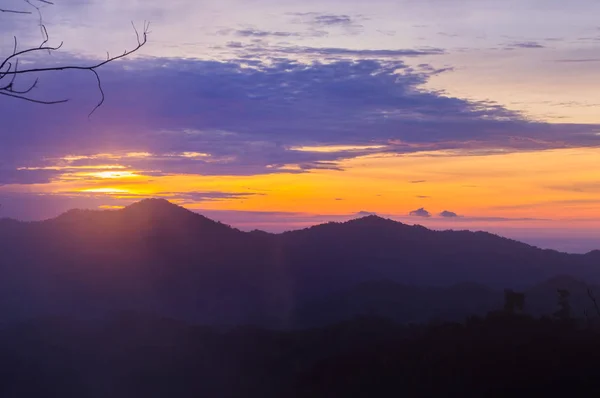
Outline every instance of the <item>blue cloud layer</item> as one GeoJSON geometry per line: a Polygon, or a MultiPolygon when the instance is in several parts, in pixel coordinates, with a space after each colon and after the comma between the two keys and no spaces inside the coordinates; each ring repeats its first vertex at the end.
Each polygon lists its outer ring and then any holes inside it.
{"type": "Polygon", "coordinates": [[[299,165],[299,172],[317,168],[336,168],[339,160],[376,152],[407,153],[421,151],[444,150],[473,154],[599,145],[598,126],[584,125],[553,125],[531,121],[519,114],[492,103],[470,101],[423,89],[431,76],[440,72],[432,68],[413,69],[400,60],[369,59],[303,63],[287,58],[276,58],[265,61],[239,59],[226,62],[180,59],[139,59],[113,64],[101,71],[107,101],[91,119],[86,118],[99,96],[94,77],[84,73],[59,73],[42,77],[37,95],[42,98],[73,98],[67,105],[42,106],[0,98],[0,118],[4,121],[0,134],[0,184],[38,182],[52,178],[52,172],[15,171],[17,167],[51,166],[54,159],[67,155],[89,155],[100,152],[133,151],[148,151],[154,156],[128,160],[130,166],[161,173],[252,174],[279,172],[287,164],[299,165]],[[300,151],[297,147],[309,145],[375,145],[383,148],[326,152],[300,151]],[[202,152],[210,157],[194,158],[164,155],[185,152],[202,152]]]}

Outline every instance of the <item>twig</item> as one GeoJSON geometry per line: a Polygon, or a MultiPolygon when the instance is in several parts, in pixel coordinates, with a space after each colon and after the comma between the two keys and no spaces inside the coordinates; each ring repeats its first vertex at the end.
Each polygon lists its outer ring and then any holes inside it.
{"type": "MultiPolygon", "coordinates": [[[[122,54],[112,57],[107,52],[107,59],[88,66],[66,65],[23,69],[19,68],[19,57],[40,51],[46,51],[50,53],[60,50],[63,45],[62,41],[59,46],[48,46],[49,34],[43,22],[40,6],[33,3],[35,2],[50,5],[55,4],[47,0],[23,0],[27,4],[36,9],[39,16],[39,24],[42,35],[42,43],[37,47],[29,48],[19,51],[17,38],[14,37],[13,53],[0,62],[0,94],[9,97],[41,104],[60,104],[68,101],[68,99],[53,100],[47,101],[34,98],[28,95],[37,87],[38,79],[24,89],[15,89],[15,82],[17,77],[22,75],[71,70],[79,70],[92,72],[95,77],[100,95],[100,100],[90,113],[89,118],[105,102],[105,95],[97,69],[109,63],[126,57],[136,52],[147,43],[150,23],[145,22],[141,33],[132,21],[132,26],[136,35],[137,45],[132,50],[125,50],[122,54]],[[2,81],[8,79],[7,83],[2,81]]],[[[0,9],[0,11],[19,14],[33,14],[29,11],[24,11],[0,9]]]]}

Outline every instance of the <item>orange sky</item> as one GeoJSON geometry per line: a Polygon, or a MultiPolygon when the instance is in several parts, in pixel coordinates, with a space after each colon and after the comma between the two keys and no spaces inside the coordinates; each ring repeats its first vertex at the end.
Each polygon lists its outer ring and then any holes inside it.
{"type": "MultiPolygon", "coordinates": [[[[600,170],[597,166],[600,149],[568,149],[479,156],[455,154],[447,152],[426,152],[407,155],[372,155],[343,161],[338,165],[345,170],[315,170],[305,173],[283,173],[247,176],[212,176],[190,175],[144,176],[142,172],[120,166],[121,157],[116,155],[100,155],[107,160],[105,165],[97,166],[90,170],[84,168],[66,172],[51,183],[25,186],[10,186],[11,190],[63,195],[80,194],[104,195],[107,201],[102,206],[115,206],[121,200],[124,205],[141,196],[161,196],[167,193],[219,192],[248,195],[220,200],[200,201],[196,203],[177,199],[177,194],[172,194],[170,198],[194,210],[231,210],[306,213],[324,215],[352,214],[367,211],[404,218],[410,211],[423,207],[435,216],[445,210],[464,216],[466,225],[480,225],[486,223],[476,219],[494,217],[512,219],[543,219],[537,222],[593,228],[600,226],[600,170]]],[[[327,150],[327,148],[307,148],[307,150],[327,150]]],[[[535,220],[529,220],[528,225],[536,224],[535,220]]],[[[146,156],[143,154],[131,154],[127,156],[146,156]]]]}

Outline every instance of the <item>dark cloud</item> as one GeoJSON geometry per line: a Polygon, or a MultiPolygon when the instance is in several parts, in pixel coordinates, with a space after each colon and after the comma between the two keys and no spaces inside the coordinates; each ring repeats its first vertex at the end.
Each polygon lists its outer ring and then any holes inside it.
{"type": "MultiPolygon", "coordinates": [[[[252,45],[244,45],[238,42],[230,42],[227,46],[233,49],[243,49],[246,54],[258,54],[301,55],[316,56],[339,57],[387,58],[412,57],[432,55],[440,55],[445,54],[445,49],[437,48],[399,49],[365,49],[361,50],[344,48],[326,47],[321,48],[317,47],[297,46],[274,46],[252,45]]],[[[431,68],[430,72],[440,73],[451,70],[453,68],[435,69],[431,68]]]]}
{"type": "Polygon", "coordinates": [[[442,73],[454,71],[454,68],[452,67],[436,68],[429,64],[419,64],[417,67],[422,71],[427,73],[431,76],[437,75],[442,73]]]}
{"type": "Polygon", "coordinates": [[[422,195],[418,195],[417,198],[422,199],[427,199],[431,198],[430,196],[422,195]]]}
{"type": "Polygon", "coordinates": [[[50,182],[54,178],[58,176],[60,172],[53,170],[29,170],[7,169],[0,169],[0,186],[12,184],[23,184],[27,185],[32,184],[41,184],[50,182]]]}
{"type": "Polygon", "coordinates": [[[280,37],[278,38],[287,37],[296,37],[301,36],[300,33],[294,32],[272,31],[267,31],[255,29],[241,29],[234,32],[236,36],[247,37],[280,37]]]}
{"type": "Polygon", "coordinates": [[[449,211],[444,211],[439,214],[440,217],[449,218],[455,218],[459,217],[457,213],[449,211]]]}
{"type": "Polygon", "coordinates": [[[360,217],[375,216],[378,214],[374,212],[362,211],[361,211],[355,214],[360,217]]]}
{"type": "Polygon", "coordinates": [[[342,48],[329,48],[299,47],[281,47],[275,50],[278,52],[288,54],[303,54],[329,56],[352,56],[378,58],[397,57],[407,57],[444,54],[445,50],[438,48],[408,49],[371,49],[357,50],[342,48]]]}
{"type": "Polygon", "coordinates": [[[343,14],[329,14],[313,12],[307,12],[303,13],[296,13],[290,14],[301,18],[305,22],[312,24],[324,26],[340,26],[344,27],[353,26],[359,25],[357,21],[358,18],[343,14]]]}
{"type": "Polygon", "coordinates": [[[414,210],[409,213],[410,216],[420,217],[427,218],[431,217],[431,213],[423,208],[419,208],[421,209],[414,210]]]}
{"type": "Polygon", "coordinates": [[[413,180],[409,182],[412,184],[416,184],[425,183],[428,181],[424,180],[413,180]]]}
{"type": "Polygon", "coordinates": [[[295,22],[309,25],[314,29],[343,29],[346,33],[351,35],[360,33],[363,29],[363,26],[361,22],[367,19],[363,16],[359,15],[354,16],[343,14],[322,13],[314,12],[306,12],[304,13],[292,13],[291,15],[295,17],[295,22]]]}
{"type": "Polygon", "coordinates": [[[314,17],[314,23],[321,25],[331,26],[334,25],[340,25],[344,26],[353,25],[354,23],[353,19],[347,15],[335,15],[332,14],[328,15],[318,15],[314,17]]]}
{"type": "Polygon", "coordinates": [[[555,60],[555,62],[560,63],[591,63],[600,62],[600,58],[589,58],[585,59],[559,59],[555,60]]]}
{"type": "MultiPolygon", "coordinates": [[[[89,119],[87,115],[98,101],[97,83],[92,75],[76,72],[43,76],[37,94],[43,98],[69,97],[72,101],[63,105],[49,107],[0,98],[0,119],[4,121],[0,134],[1,184],[47,182],[57,171],[16,172],[16,168],[50,166],[66,155],[90,155],[117,151],[149,152],[153,156],[119,159],[122,163],[149,176],[171,174],[242,175],[283,172],[306,172],[316,168],[339,169],[339,160],[370,154],[445,150],[449,154],[476,154],[599,145],[598,126],[537,123],[493,103],[470,101],[423,89],[433,74],[409,68],[404,62],[367,59],[303,63],[283,57],[264,63],[253,58],[223,62],[183,59],[139,59],[116,63],[100,70],[107,102],[89,119]],[[310,151],[298,147],[320,145],[371,146],[351,151],[310,151]],[[202,152],[204,157],[170,156],[187,152],[202,152]]],[[[83,161],[101,163],[105,160],[83,161]]]]}
{"type": "Polygon", "coordinates": [[[525,49],[539,49],[546,48],[543,44],[536,42],[530,41],[526,41],[528,42],[518,42],[512,43],[507,46],[508,49],[520,48],[525,49]]]}

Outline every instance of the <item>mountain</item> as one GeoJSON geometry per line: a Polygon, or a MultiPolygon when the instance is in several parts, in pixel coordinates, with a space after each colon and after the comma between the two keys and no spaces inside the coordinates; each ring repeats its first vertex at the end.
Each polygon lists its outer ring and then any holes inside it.
{"type": "MultiPolygon", "coordinates": [[[[290,325],[295,322],[296,314],[310,303],[371,281],[386,280],[405,285],[443,287],[469,282],[499,290],[506,287],[523,288],[555,276],[567,274],[589,282],[598,282],[600,278],[598,254],[577,255],[545,250],[483,232],[457,231],[433,231],[421,226],[411,226],[375,216],[370,216],[342,223],[329,223],[302,230],[278,234],[243,232],[160,199],[147,199],[120,210],[110,211],[72,210],[56,218],[40,222],[23,223],[12,220],[0,220],[0,307],[5,319],[54,314],[100,316],[108,311],[123,310],[152,311],[178,318],[208,323],[229,324],[243,322],[290,325]]],[[[471,289],[474,285],[459,285],[458,292],[471,289]]]]}

